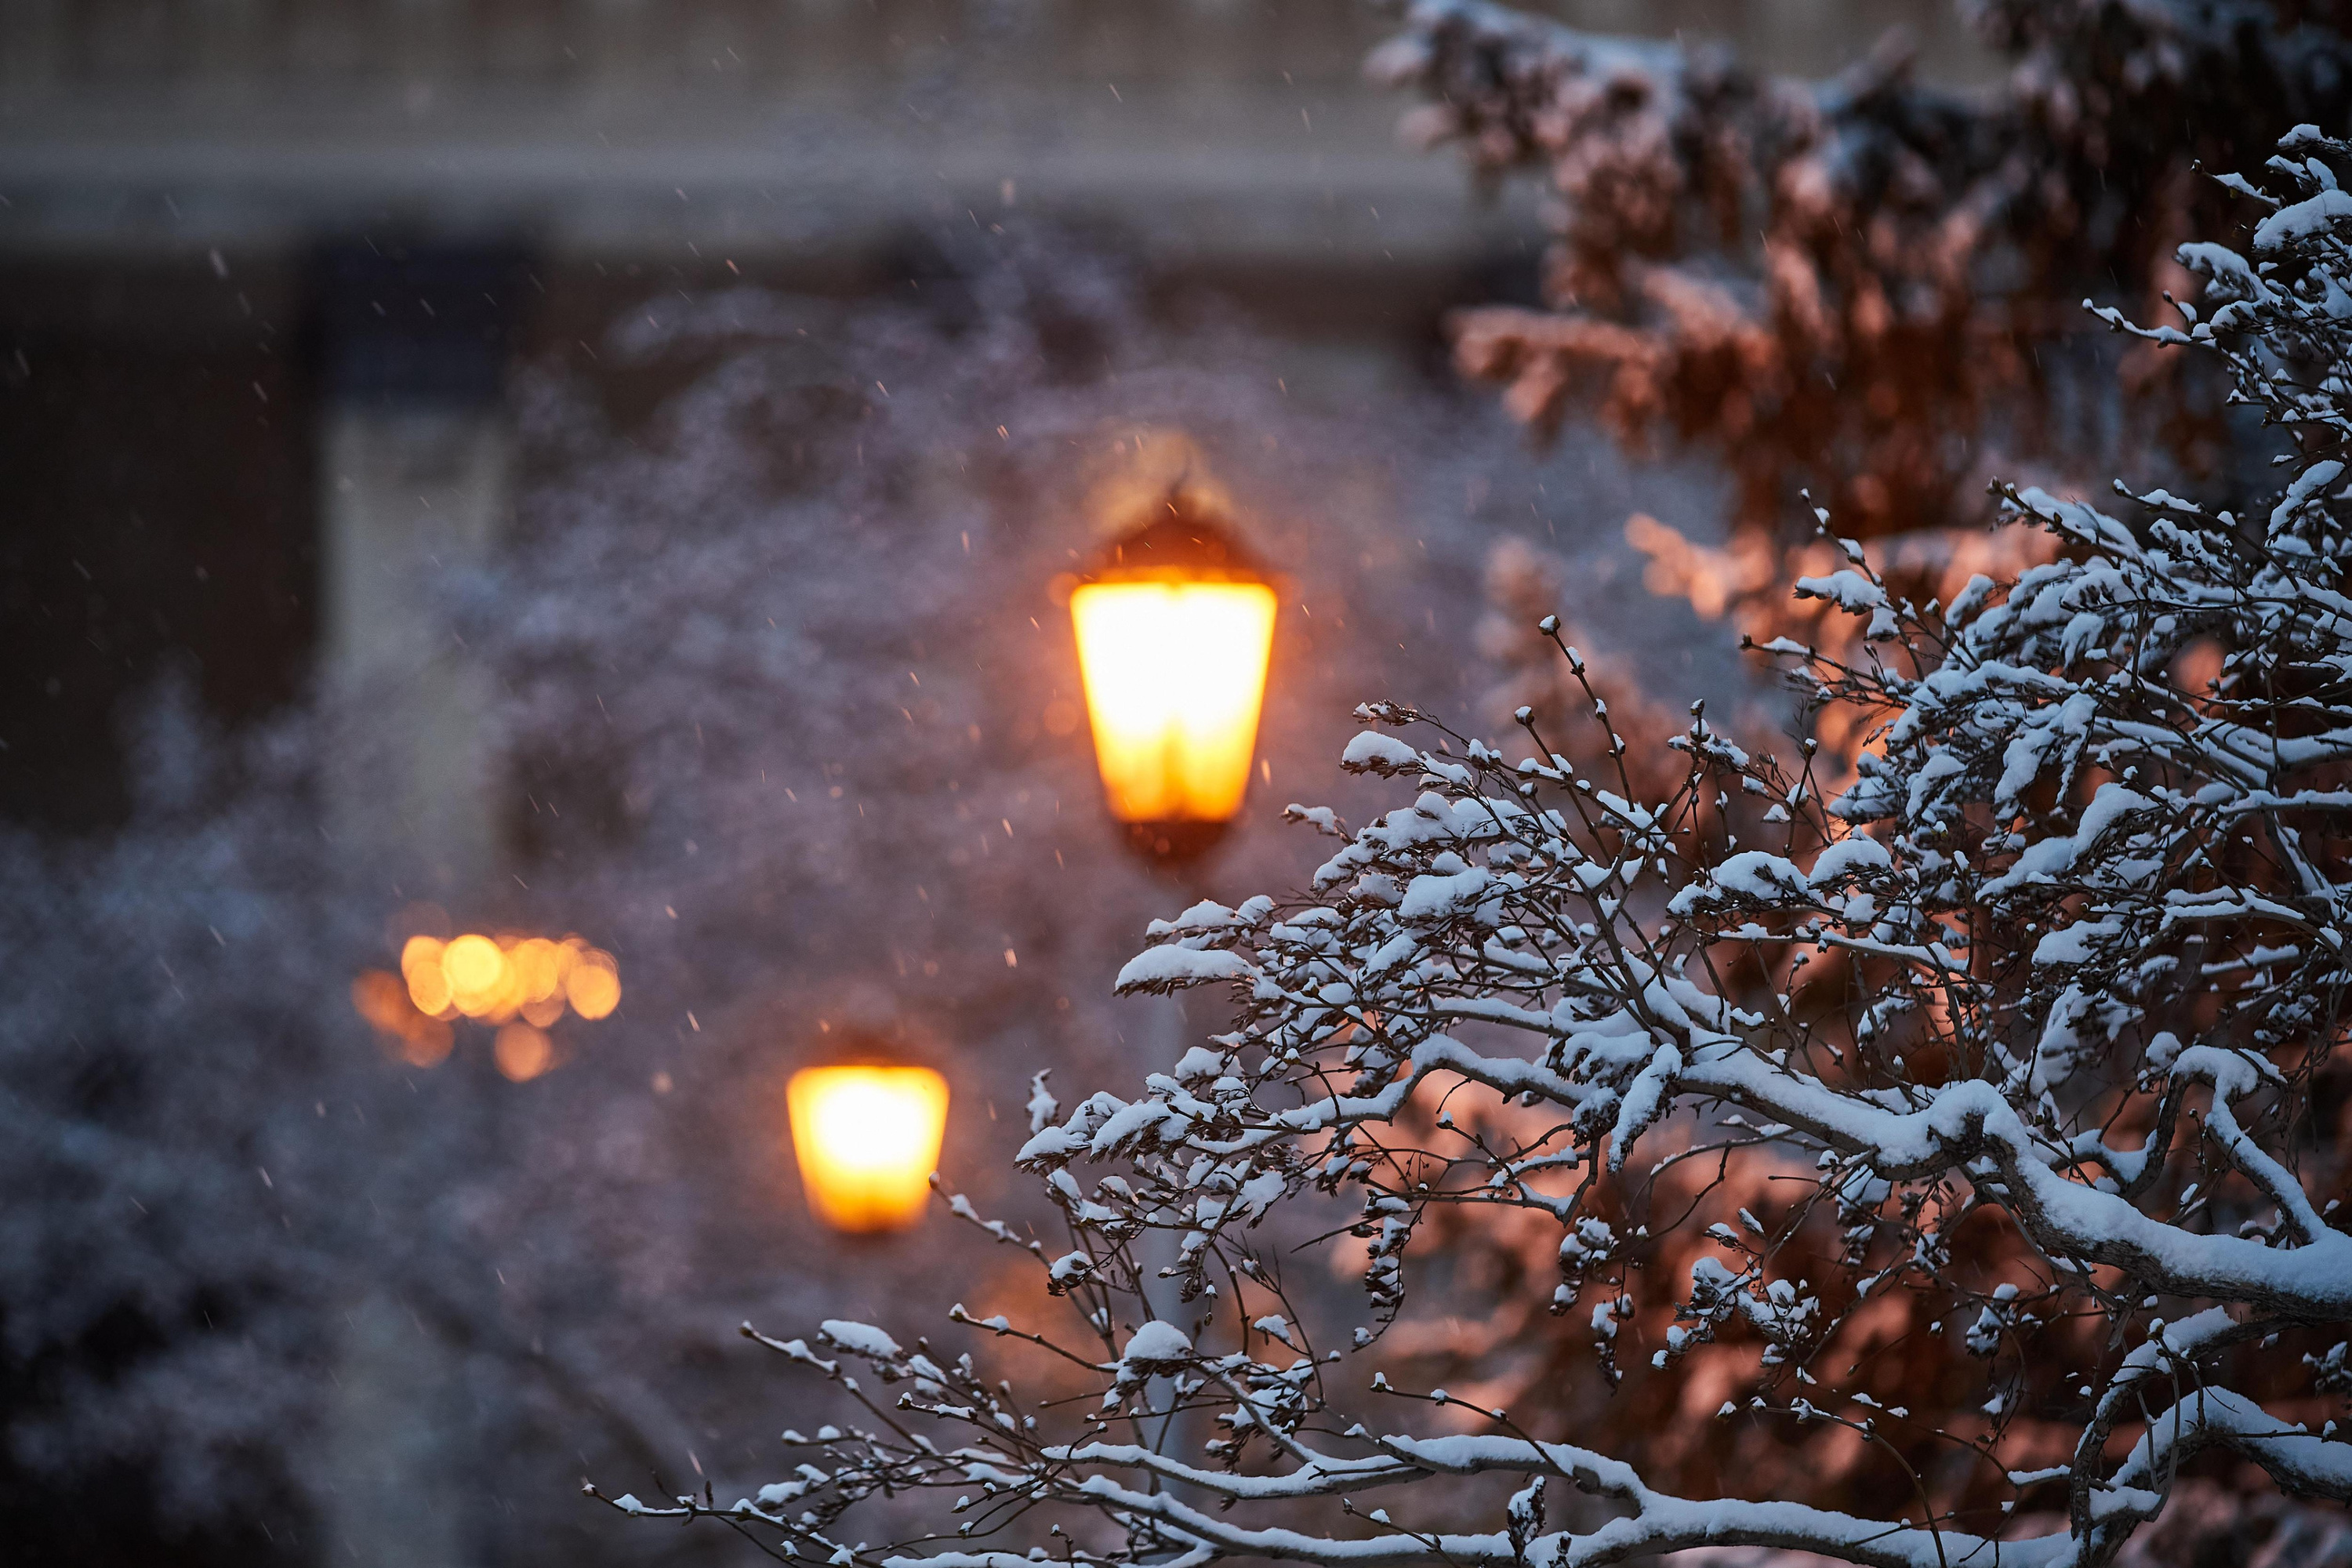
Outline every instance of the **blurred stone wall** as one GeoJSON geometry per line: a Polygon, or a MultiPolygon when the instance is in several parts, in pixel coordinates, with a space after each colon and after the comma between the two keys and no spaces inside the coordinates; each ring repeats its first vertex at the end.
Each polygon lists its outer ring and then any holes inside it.
{"type": "MultiPolygon", "coordinates": [[[[1452,166],[1398,147],[1389,132],[1399,106],[1361,87],[1357,65],[1392,21],[1389,8],[1355,0],[0,0],[0,251],[102,253],[287,246],[328,226],[395,223],[415,231],[525,231],[546,250],[673,252],[684,247],[844,248],[907,222],[969,212],[982,220],[1016,200],[1136,226],[1189,253],[1339,254],[1353,263],[1459,250],[1484,238],[1452,166]]],[[[1590,0],[1549,8],[1579,26],[1719,39],[1773,69],[1833,70],[1897,23],[1920,35],[1922,68],[1959,79],[1986,68],[1951,6],[1936,0],[1590,0]]]]}

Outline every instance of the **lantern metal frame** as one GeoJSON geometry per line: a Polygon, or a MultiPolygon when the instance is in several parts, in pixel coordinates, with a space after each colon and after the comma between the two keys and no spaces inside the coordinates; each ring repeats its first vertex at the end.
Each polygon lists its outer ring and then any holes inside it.
{"type": "MultiPolygon", "coordinates": [[[[1273,591],[1279,606],[1284,584],[1242,540],[1233,519],[1224,509],[1180,478],[1126,527],[1097,550],[1068,580],[1076,589],[1094,584],[1135,582],[1262,584],[1273,591]]],[[[1215,847],[1230,830],[1235,817],[1121,820],[1128,847],[1151,865],[1175,867],[1197,860],[1215,847]]],[[[1259,726],[1263,726],[1263,697],[1271,685],[1271,656],[1261,679],[1259,726]]],[[[1090,693],[1087,715],[1090,741],[1099,748],[1090,693]]]]}

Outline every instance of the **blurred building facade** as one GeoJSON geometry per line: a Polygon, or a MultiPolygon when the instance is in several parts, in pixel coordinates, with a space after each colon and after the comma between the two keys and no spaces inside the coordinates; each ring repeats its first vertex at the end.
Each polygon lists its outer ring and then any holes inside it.
{"type": "MultiPolygon", "coordinates": [[[[1360,86],[1357,64],[1392,20],[1389,6],[1340,0],[10,0],[0,7],[0,176],[8,195],[0,236],[11,249],[91,255],[268,251],[305,244],[322,230],[524,234],[549,254],[654,257],[855,250],[918,221],[992,213],[1015,199],[1134,225],[1186,258],[1328,258],[1362,267],[1381,252],[1457,255],[1466,242],[1460,184],[1448,168],[1394,145],[1394,106],[1360,86]]],[[[1815,73],[1843,66],[1896,22],[1920,35],[1923,68],[1964,75],[1976,58],[1953,8],[1927,0],[1557,0],[1547,8],[1592,29],[1710,37],[1773,68],[1815,73]]]]}

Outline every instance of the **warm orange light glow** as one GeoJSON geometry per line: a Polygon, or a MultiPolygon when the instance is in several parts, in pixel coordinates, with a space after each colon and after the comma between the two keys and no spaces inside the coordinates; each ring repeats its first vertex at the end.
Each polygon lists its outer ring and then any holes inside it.
{"type": "Polygon", "coordinates": [[[362,973],[352,984],[352,996],[355,1011],[372,1026],[387,1034],[401,1034],[411,1018],[419,1015],[408,1004],[405,993],[399,982],[383,971],[372,970],[362,973]]]}
{"type": "Polygon", "coordinates": [[[422,1068],[433,1068],[450,1055],[454,1044],[453,1036],[447,1025],[437,1020],[425,1019],[423,1028],[402,1037],[399,1055],[408,1065],[422,1068]]]}
{"type": "Polygon", "coordinates": [[[539,1076],[554,1064],[554,1052],[551,1041],[541,1030],[523,1022],[511,1022],[500,1027],[494,1041],[493,1055],[498,1070],[512,1082],[525,1082],[539,1076]]]}
{"type": "Polygon", "coordinates": [[[1127,822],[1223,821],[1238,812],[1247,783],[1265,681],[1276,604],[1273,589],[1262,583],[1135,580],[1091,584],[1075,589],[1070,600],[1099,768],[1115,817],[1127,822]]]}
{"type": "Polygon", "coordinates": [[[862,1232],[901,1228],[920,1218],[942,1141],[949,1098],[946,1079],[929,1068],[901,1066],[830,1066],[803,1069],[792,1077],[786,1093],[793,1142],[808,1201],[818,1218],[837,1230],[862,1232]]]}

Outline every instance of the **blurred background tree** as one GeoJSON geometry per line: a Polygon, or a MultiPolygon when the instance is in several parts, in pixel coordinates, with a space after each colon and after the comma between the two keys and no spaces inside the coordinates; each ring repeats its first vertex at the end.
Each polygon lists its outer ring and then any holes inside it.
{"type": "Polygon", "coordinates": [[[2247,213],[2207,172],[2256,166],[2294,124],[2341,125],[2352,102],[2352,48],[2339,7],[2298,5],[1972,0],[1958,8],[2001,66],[1991,80],[1964,89],[1921,79],[1918,37],[1896,28],[1847,71],[1818,82],[1773,78],[1721,47],[1593,35],[1482,0],[1417,0],[1405,30],[1371,58],[1374,78],[1429,100],[1404,125],[1424,145],[1455,144],[1482,180],[1533,174],[1548,195],[1539,306],[1477,303],[1454,312],[1448,328],[1461,370],[1501,385],[1510,412],[1542,434],[1591,416],[1631,447],[1696,449],[1736,477],[1728,540],[1695,542],[1645,514],[1627,525],[1657,591],[1685,595],[1702,614],[1794,631],[1777,590],[1783,552],[1813,540],[1802,489],[1833,510],[1845,533],[1889,541],[1890,566],[1919,597],[1949,594],[1988,563],[1953,531],[1979,532],[1990,479],[2095,489],[2117,473],[2242,496],[2272,450],[2229,414],[2212,374],[2110,335],[2080,307],[2087,299],[2157,319],[2165,295],[2194,292],[2174,253],[2189,237],[2234,234],[2247,213]]]}

